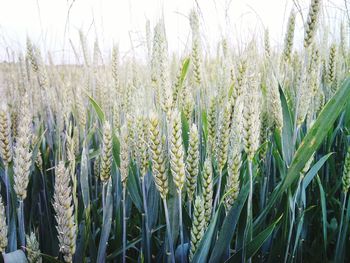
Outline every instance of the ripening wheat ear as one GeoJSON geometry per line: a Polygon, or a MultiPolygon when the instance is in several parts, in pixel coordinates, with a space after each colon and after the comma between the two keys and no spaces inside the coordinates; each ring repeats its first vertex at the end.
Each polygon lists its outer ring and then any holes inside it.
{"type": "Polygon", "coordinates": [[[126,138],[128,143],[130,155],[133,160],[137,159],[136,158],[136,150],[135,131],[136,126],[135,122],[135,118],[134,114],[128,114],[126,117],[126,126],[127,138],[126,138]]]}
{"type": "Polygon", "coordinates": [[[195,200],[194,207],[194,211],[192,221],[190,248],[189,260],[192,261],[194,255],[204,234],[206,221],[205,220],[205,212],[203,198],[199,196],[197,196],[195,200]]]}
{"type": "Polygon", "coordinates": [[[334,44],[332,44],[330,48],[329,54],[328,67],[326,78],[326,81],[328,86],[331,90],[334,93],[336,90],[334,83],[336,79],[336,58],[337,60],[336,53],[337,52],[336,45],[334,44]]]}
{"type": "Polygon", "coordinates": [[[252,85],[252,89],[246,92],[244,99],[243,118],[243,139],[245,151],[247,154],[249,160],[252,160],[257,150],[259,145],[260,129],[260,107],[259,94],[257,90],[256,83],[251,79],[252,85]]]}
{"type": "Polygon", "coordinates": [[[283,56],[283,60],[286,62],[290,61],[293,47],[294,36],[295,26],[295,12],[292,10],[289,17],[287,27],[287,31],[285,35],[284,43],[283,56]]]}
{"type": "Polygon", "coordinates": [[[346,193],[347,193],[350,186],[350,145],[347,150],[343,171],[342,181],[343,187],[343,192],[346,193]]]}
{"type": "MultiPolygon", "coordinates": [[[[170,150],[169,148],[170,156],[170,165],[171,171],[178,195],[179,204],[179,226],[181,246],[184,244],[183,226],[182,217],[182,193],[183,187],[185,183],[186,177],[185,172],[184,153],[182,135],[182,127],[180,113],[176,110],[171,114],[170,126],[171,130],[170,139],[170,150]]],[[[183,253],[181,259],[182,263],[184,259],[183,253]]]]}
{"type": "Polygon", "coordinates": [[[103,142],[101,160],[100,174],[100,178],[103,183],[107,182],[110,177],[111,173],[112,159],[112,134],[111,127],[108,121],[104,123],[103,130],[103,142]]]}
{"type": "Polygon", "coordinates": [[[232,109],[231,104],[229,101],[225,106],[221,115],[222,117],[220,123],[219,132],[217,135],[217,140],[216,153],[219,173],[221,173],[227,160],[228,145],[229,141],[230,129],[231,109],[232,109]]]}
{"type": "Polygon", "coordinates": [[[7,107],[6,105],[1,105],[0,108],[0,156],[2,159],[5,166],[8,166],[12,159],[12,146],[11,129],[11,125],[7,107]]]}
{"type": "Polygon", "coordinates": [[[121,182],[124,190],[125,188],[126,190],[126,186],[128,175],[129,170],[128,170],[130,159],[129,146],[128,141],[129,143],[128,136],[128,130],[125,124],[121,127],[120,143],[121,147],[120,148],[120,168],[121,182]]]}
{"type": "Polygon", "coordinates": [[[116,99],[119,95],[120,97],[120,86],[119,61],[119,47],[118,45],[114,45],[112,51],[112,59],[111,64],[112,72],[113,84],[115,97],[116,99]]]}
{"type": "Polygon", "coordinates": [[[179,112],[175,110],[171,117],[171,126],[170,149],[170,164],[174,182],[177,189],[178,193],[181,193],[183,187],[185,182],[185,173],[184,154],[182,136],[182,131],[181,120],[179,112]]]}
{"type": "Polygon", "coordinates": [[[278,87],[278,83],[276,79],[273,75],[270,75],[268,79],[267,80],[267,92],[268,110],[270,115],[271,113],[272,117],[272,124],[280,131],[282,131],[283,125],[283,118],[281,102],[278,87]]]}
{"type": "Polygon", "coordinates": [[[192,32],[192,60],[191,60],[193,67],[193,71],[194,83],[198,88],[201,84],[201,47],[200,42],[199,25],[199,21],[197,13],[193,10],[192,10],[190,14],[190,24],[192,32]]]}
{"type": "Polygon", "coordinates": [[[241,152],[237,149],[236,149],[230,154],[233,155],[229,158],[228,165],[228,173],[225,191],[227,193],[231,193],[227,195],[225,199],[225,205],[226,211],[229,211],[238,196],[240,188],[240,180],[239,180],[241,164],[241,152]]]}
{"type": "Polygon", "coordinates": [[[217,135],[217,145],[215,149],[216,149],[215,156],[217,160],[219,177],[217,184],[217,188],[214,203],[214,209],[216,209],[216,205],[218,204],[221,190],[222,174],[223,169],[227,160],[228,149],[230,129],[231,109],[232,109],[230,101],[229,103],[228,101],[223,110],[223,111],[220,123],[219,133],[217,135]]]}
{"type": "Polygon", "coordinates": [[[207,140],[208,148],[209,149],[211,150],[209,151],[216,152],[211,148],[215,146],[216,133],[217,125],[217,111],[216,102],[215,98],[212,98],[210,102],[208,113],[208,136],[207,140]]]}
{"type": "Polygon", "coordinates": [[[140,175],[142,179],[146,174],[148,169],[149,157],[148,149],[147,145],[148,135],[148,123],[145,117],[141,115],[142,116],[138,116],[137,121],[137,129],[136,127],[137,133],[137,141],[136,146],[137,150],[136,152],[137,160],[140,170],[140,175]]]}
{"type": "Polygon", "coordinates": [[[296,115],[297,113],[297,127],[300,127],[303,123],[305,119],[307,113],[310,106],[311,94],[312,93],[311,88],[310,81],[312,80],[310,77],[305,74],[303,74],[302,78],[301,83],[298,88],[298,105],[296,115]]]}
{"type": "Polygon", "coordinates": [[[4,253],[8,243],[7,237],[8,229],[6,222],[5,208],[4,207],[1,196],[0,197],[0,252],[4,253]]]}
{"type": "Polygon", "coordinates": [[[62,252],[64,259],[67,263],[72,262],[72,259],[75,252],[76,244],[76,232],[77,228],[74,221],[74,208],[72,204],[72,190],[70,184],[70,176],[68,171],[65,167],[62,160],[58,165],[55,172],[54,201],[53,206],[56,214],[55,218],[57,223],[56,229],[57,228],[60,252],[62,252]]]}
{"type": "Polygon", "coordinates": [[[197,182],[197,178],[199,170],[199,136],[197,127],[194,123],[190,129],[189,140],[189,146],[186,161],[186,183],[188,199],[191,201],[193,200],[193,196],[196,188],[197,182]]]}
{"type": "Polygon", "coordinates": [[[34,232],[31,232],[30,235],[26,235],[26,249],[28,254],[27,258],[28,258],[29,263],[40,263],[42,262],[42,258],[40,254],[41,253],[40,250],[39,243],[34,232]]]}
{"type": "Polygon", "coordinates": [[[23,201],[27,195],[27,188],[29,180],[30,169],[32,160],[32,153],[30,150],[30,142],[32,134],[31,127],[31,115],[29,109],[29,99],[27,93],[23,99],[22,107],[21,112],[20,118],[18,126],[18,133],[14,153],[14,188],[18,198],[23,201]]]}
{"type": "Polygon", "coordinates": [[[26,47],[27,57],[29,60],[31,64],[32,68],[34,72],[38,72],[38,64],[36,58],[34,54],[34,51],[32,43],[29,37],[27,37],[26,43],[26,47]]]}
{"type": "Polygon", "coordinates": [[[191,123],[195,104],[193,97],[189,89],[189,87],[185,87],[183,90],[182,106],[182,110],[186,119],[188,123],[191,123]]]}
{"type": "Polygon", "coordinates": [[[172,102],[172,106],[173,110],[175,108],[178,101],[181,101],[181,98],[179,98],[179,95],[181,95],[181,91],[183,90],[183,86],[181,82],[181,78],[183,67],[183,65],[185,64],[181,63],[176,75],[176,79],[174,85],[173,84],[172,102]]]}
{"type": "Polygon", "coordinates": [[[207,226],[210,220],[212,211],[213,193],[213,182],[212,169],[212,165],[209,156],[205,161],[202,173],[202,193],[204,201],[205,219],[206,224],[207,226]]]}
{"type": "Polygon", "coordinates": [[[311,5],[310,3],[309,11],[307,19],[307,22],[305,26],[304,47],[307,48],[309,47],[312,42],[314,38],[318,21],[320,8],[321,4],[321,0],[311,0],[311,5]]]}
{"type": "Polygon", "coordinates": [[[155,113],[151,113],[149,120],[149,128],[150,144],[150,148],[152,164],[152,173],[157,188],[160,193],[162,199],[166,199],[169,189],[168,182],[168,178],[166,172],[166,158],[164,154],[164,144],[162,138],[160,127],[159,118],[155,113]]]}
{"type": "Polygon", "coordinates": [[[77,109],[79,125],[83,132],[85,132],[86,125],[87,121],[87,117],[86,108],[84,104],[84,100],[82,95],[80,94],[81,92],[80,88],[76,97],[76,109],[77,109]]]}
{"type": "Polygon", "coordinates": [[[228,172],[227,178],[226,182],[225,193],[229,193],[225,199],[225,205],[226,211],[229,211],[236,199],[239,193],[240,187],[240,182],[239,178],[240,174],[240,169],[242,164],[241,155],[242,146],[241,141],[242,133],[241,135],[242,129],[242,112],[243,108],[242,99],[238,100],[235,108],[234,109],[232,121],[232,125],[230,137],[230,144],[228,156],[227,172],[228,172]]]}
{"type": "Polygon", "coordinates": [[[91,63],[90,60],[90,56],[88,50],[87,44],[86,42],[86,38],[82,30],[79,30],[79,35],[81,44],[82,52],[83,50],[84,61],[86,66],[89,67],[91,63]]]}

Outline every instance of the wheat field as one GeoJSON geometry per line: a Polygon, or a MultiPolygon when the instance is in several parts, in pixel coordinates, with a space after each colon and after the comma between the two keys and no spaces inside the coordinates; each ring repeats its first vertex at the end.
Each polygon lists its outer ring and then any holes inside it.
{"type": "Polygon", "coordinates": [[[44,54],[28,35],[25,50],[13,55],[13,60],[1,63],[0,114],[0,249],[3,262],[211,262],[350,262],[349,244],[350,200],[347,194],[350,186],[350,131],[349,20],[339,21],[332,36],[325,38],[322,0],[311,0],[303,28],[304,34],[300,47],[295,47],[295,20],[301,13],[291,9],[281,40],[282,48],[272,47],[268,29],[259,33],[262,41],[253,36],[247,45],[238,50],[225,38],[219,41],[216,55],[208,56],[204,51],[200,30],[201,24],[196,8],[189,13],[190,47],[185,54],[170,56],[163,19],[152,28],[146,23],[144,48],[148,51],[145,60],[134,55],[121,58],[117,42],[110,50],[109,56],[102,55],[98,41],[89,44],[84,30],[79,31],[80,43],[71,43],[78,63],[66,64],[55,63],[50,52],[44,54]]]}

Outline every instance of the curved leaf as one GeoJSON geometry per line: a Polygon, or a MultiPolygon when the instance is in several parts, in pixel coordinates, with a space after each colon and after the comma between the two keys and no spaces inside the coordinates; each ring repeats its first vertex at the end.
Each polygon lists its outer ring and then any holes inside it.
{"type": "Polygon", "coordinates": [[[102,110],[98,103],[90,96],[88,94],[89,100],[95,111],[101,123],[104,123],[105,119],[105,115],[102,110]]]}
{"type": "MultiPolygon", "coordinates": [[[[283,216],[282,214],[277,220],[264,230],[257,235],[252,241],[247,244],[246,249],[246,254],[247,258],[250,258],[254,256],[259,249],[265,242],[270,236],[273,232],[276,226],[279,222],[283,216]]],[[[240,249],[237,253],[228,259],[225,263],[241,262],[242,260],[242,249],[240,249]]]]}
{"type": "Polygon", "coordinates": [[[209,262],[212,263],[219,262],[221,261],[227,247],[230,243],[235,231],[237,223],[241,213],[241,211],[245,203],[249,193],[249,184],[247,183],[241,190],[237,199],[230,210],[226,217],[224,221],[217,240],[213,249],[209,262]]]}

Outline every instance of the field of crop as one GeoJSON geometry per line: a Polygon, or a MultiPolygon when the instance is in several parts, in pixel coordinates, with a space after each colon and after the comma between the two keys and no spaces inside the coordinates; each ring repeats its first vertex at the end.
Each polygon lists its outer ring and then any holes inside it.
{"type": "Polygon", "coordinates": [[[311,0],[303,28],[305,34],[299,49],[294,46],[295,21],[300,12],[291,10],[281,41],[284,49],[278,50],[271,47],[268,29],[260,34],[264,40],[261,44],[254,38],[241,50],[234,49],[226,39],[219,42],[216,56],[205,56],[201,39],[199,13],[194,9],[189,15],[191,48],[182,56],[169,56],[164,20],[160,20],[153,29],[147,22],[144,45],[148,52],[145,61],[134,55],[121,59],[117,43],[111,50],[109,57],[103,56],[97,40],[91,49],[84,32],[80,30],[80,43],[72,44],[78,64],[55,64],[50,53],[44,53],[28,38],[23,54],[13,54],[13,60],[0,64],[0,170],[1,180],[0,203],[0,249],[4,263],[39,262],[211,262],[350,262],[350,199],[347,194],[350,186],[350,129],[349,20],[339,21],[331,37],[323,39],[322,0],[311,0]]]}

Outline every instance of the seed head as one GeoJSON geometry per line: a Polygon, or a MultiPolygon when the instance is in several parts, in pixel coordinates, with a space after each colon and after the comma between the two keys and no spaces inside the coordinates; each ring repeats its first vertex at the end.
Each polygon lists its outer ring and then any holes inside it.
{"type": "Polygon", "coordinates": [[[318,21],[320,8],[321,4],[321,0],[311,0],[311,4],[310,4],[308,16],[306,25],[305,26],[304,47],[307,48],[309,47],[313,40],[315,34],[318,21]]]}
{"type": "Polygon", "coordinates": [[[100,174],[100,178],[103,183],[107,182],[110,177],[111,173],[112,159],[112,134],[111,127],[108,121],[106,121],[103,127],[103,141],[102,150],[101,161],[100,174]]]}
{"type": "Polygon", "coordinates": [[[18,133],[14,153],[14,188],[18,198],[21,200],[25,199],[27,195],[27,188],[29,180],[30,170],[32,159],[32,153],[30,149],[30,141],[32,136],[31,125],[31,115],[29,111],[29,100],[28,95],[24,95],[18,129],[18,133]]]}
{"type": "Polygon", "coordinates": [[[26,246],[28,255],[27,257],[29,262],[32,263],[40,263],[42,262],[42,258],[40,254],[39,242],[38,241],[34,232],[31,232],[30,235],[26,235],[26,246]]]}
{"type": "Polygon", "coordinates": [[[77,228],[75,224],[74,217],[74,208],[72,202],[72,190],[70,184],[70,175],[68,171],[65,167],[62,160],[58,165],[56,169],[55,185],[54,190],[54,203],[53,205],[56,215],[57,228],[59,244],[60,251],[63,255],[65,262],[72,262],[72,259],[75,252],[76,244],[76,232],[77,228]]]}
{"type": "Polygon", "coordinates": [[[206,226],[210,221],[212,211],[213,193],[213,186],[212,169],[212,165],[210,159],[211,158],[207,158],[204,164],[203,170],[202,173],[202,191],[204,203],[205,217],[206,226]]]}
{"type": "Polygon", "coordinates": [[[173,178],[175,184],[177,189],[178,193],[181,193],[183,187],[185,182],[186,177],[185,174],[184,153],[182,135],[182,131],[181,118],[179,113],[176,109],[171,116],[171,126],[170,149],[170,165],[173,178]]]}
{"type": "Polygon", "coordinates": [[[344,166],[343,171],[342,184],[343,182],[343,192],[347,192],[350,186],[350,145],[347,150],[347,154],[346,154],[344,166]]]}
{"type": "Polygon", "coordinates": [[[283,58],[284,61],[290,61],[293,47],[294,36],[295,26],[295,12],[292,10],[289,17],[287,26],[287,30],[284,41],[283,58]]]}
{"type": "Polygon", "coordinates": [[[243,139],[245,151],[247,154],[249,160],[252,160],[257,150],[259,145],[260,129],[260,107],[259,94],[257,90],[256,84],[252,81],[252,86],[251,90],[247,91],[244,98],[243,119],[243,139]]]}
{"type": "Polygon", "coordinates": [[[194,206],[194,210],[192,222],[191,234],[190,249],[190,253],[189,258],[191,262],[195,253],[204,234],[206,221],[205,222],[205,217],[204,202],[202,198],[203,197],[197,196],[195,200],[194,206]]]}
{"type": "Polygon", "coordinates": [[[169,190],[168,183],[168,178],[166,172],[166,160],[164,152],[165,146],[162,138],[158,116],[154,113],[151,113],[149,120],[149,127],[150,145],[152,165],[152,173],[157,188],[160,193],[162,199],[166,199],[167,194],[169,190]]]}
{"type": "Polygon", "coordinates": [[[7,237],[8,229],[6,221],[6,218],[5,211],[1,196],[0,197],[0,252],[4,253],[8,243],[7,237]]]}
{"type": "Polygon", "coordinates": [[[189,145],[188,152],[186,160],[186,181],[187,193],[189,200],[192,200],[196,188],[197,182],[197,178],[199,170],[199,138],[197,126],[193,124],[190,130],[189,139],[189,145]]]}
{"type": "Polygon", "coordinates": [[[128,131],[126,125],[123,125],[121,129],[120,144],[121,144],[120,151],[120,166],[121,182],[124,189],[126,188],[126,185],[129,171],[128,166],[129,168],[130,157],[128,141],[128,131]]]}
{"type": "Polygon", "coordinates": [[[0,157],[2,158],[4,165],[8,166],[12,159],[12,145],[11,130],[11,126],[10,119],[6,105],[2,105],[0,108],[0,157]]]}

